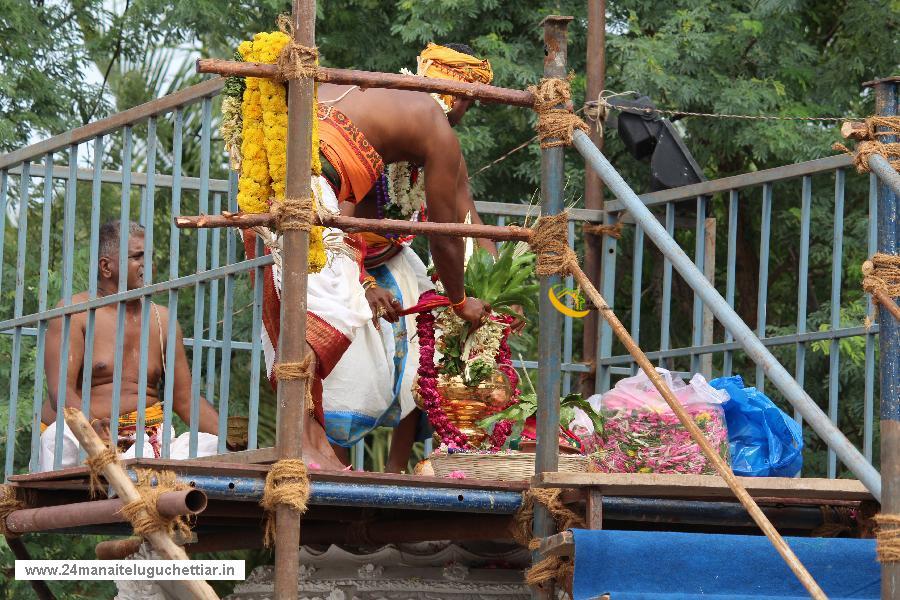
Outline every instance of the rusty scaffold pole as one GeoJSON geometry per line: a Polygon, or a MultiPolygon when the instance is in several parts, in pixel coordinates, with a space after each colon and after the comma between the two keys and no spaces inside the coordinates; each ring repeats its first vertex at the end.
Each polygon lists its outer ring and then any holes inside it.
{"type": "MultiPolygon", "coordinates": [[[[282,363],[302,363],[307,352],[306,337],[308,242],[308,232],[301,229],[288,229],[283,232],[281,327],[278,345],[278,360],[282,363]]],[[[311,194],[311,155],[314,82],[306,77],[288,81],[288,112],[286,162],[286,198],[309,198],[311,194]]],[[[276,439],[276,452],[279,460],[301,459],[303,432],[307,416],[306,405],[307,386],[312,383],[304,378],[279,380],[277,390],[278,417],[276,439]]],[[[295,600],[298,596],[299,555],[301,516],[288,506],[279,505],[276,510],[274,596],[280,600],[295,600]]],[[[293,42],[308,47],[315,47],[315,0],[293,0],[292,13],[292,28],[293,42]]]]}
{"type": "MultiPolygon", "coordinates": [[[[606,4],[605,0],[588,0],[588,18],[586,60],[586,101],[596,101],[605,86],[605,14],[606,4]]],[[[585,232],[584,239],[584,271],[599,290],[601,259],[603,236],[585,232]]],[[[585,208],[591,210],[602,210],[604,205],[602,180],[594,171],[586,166],[584,174],[584,200],[585,208]]],[[[592,311],[584,318],[582,353],[585,362],[596,364],[598,329],[599,321],[597,313],[592,311]]],[[[599,149],[603,151],[603,125],[598,114],[595,122],[590,123],[592,127],[589,137],[599,149]]],[[[586,397],[596,391],[594,377],[584,377],[580,392],[586,397]]]]}
{"type": "MultiPolygon", "coordinates": [[[[561,278],[557,275],[541,278],[539,305],[539,359],[536,460],[535,465],[535,474],[558,471],[559,457],[559,429],[561,362],[561,337],[562,315],[553,308],[549,298],[552,288],[560,284],[561,278]]],[[[558,214],[563,211],[564,174],[563,169],[564,150],[562,146],[541,148],[541,201],[542,215],[558,214]]],[[[545,51],[544,78],[566,78],[567,52],[567,28],[573,18],[569,16],[548,16],[543,20],[545,51]]],[[[533,529],[534,538],[543,538],[556,533],[556,526],[553,518],[544,506],[536,505],[533,529]]],[[[550,589],[538,590],[533,588],[532,595],[536,598],[554,598],[551,585],[550,589]]],[[[538,561],[541,557],[535,552],[534,560],[538,561]]]]}
{"type": "MultiPolygon", "coordinates": [[[[895,516],[900,514],[900,322],[891,315],[889,303],[878,302],[880,397],[881,401],[880,418],[881,445],[880,449],[882,486],[881,511],[883,515],[895,516]]],[[[883,180],[879,179],[877,189],[877,252],[889,255],[900,255],[900,197],[883,180]]],[[[900,105],[900,78],[892,77],[874,82],[877,116],[897,116],[900,105]]],[[[900,563],[884,560],[882,564],[882,599],[900,600],[900,563]]],[[[896,136],[887,136],[880,138],[883,143],[899,142],[896,136]]]]}

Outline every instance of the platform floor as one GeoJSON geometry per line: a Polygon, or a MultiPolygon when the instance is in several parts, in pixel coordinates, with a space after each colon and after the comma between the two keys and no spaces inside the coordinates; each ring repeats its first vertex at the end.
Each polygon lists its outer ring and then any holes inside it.
{"type": "MultiPolygon", "coordinates": [[[[653,529],[747,533],[755,531],[755,525],[718,476],[639,474],[545,473],[529,481],[510,482],[362,472],[311,471],[312,493],[301,533],[303,544],[371,545],[439,540],[487,540],[510,539],[509,529],[523,493],[530,486],[567,488],[563,500],[584,514],[589,528],[653,529]]],[[[224,457],[209,457],[201,460],[132,459],[122,461],[125,469],[173,470],[181,480],[208,494],[208,508],[197,517],[198,553],[205,541],[236,548],[260,547],[264,513],[258,505],[270,465],[226,461],[224,457]]],[[[816,535],[825,527],[847,522],[848,510],[855,515],[874,514],[878,507],[859,481],[803,478],[740,478],[778,528],[796,535],[816,535]]],[[[88,470],[83,466],[45,473],[11,476],[9,484],[27,491],[28,505],[38,507],[89,501],[88,470]]],[[[126,522],[113,522],[55,531],[62,533],[90,533],[125,536],[131,533],[126,522]]],[[[846,535],[867,535],[867,531],[854,525],[837,532],[846,535]]]]}

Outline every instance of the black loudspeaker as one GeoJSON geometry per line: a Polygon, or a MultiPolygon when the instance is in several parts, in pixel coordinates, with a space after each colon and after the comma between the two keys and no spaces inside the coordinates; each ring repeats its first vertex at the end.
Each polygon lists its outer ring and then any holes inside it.
{"type": "Polygon", "coordinates": [[[701,169],[685,145],[680,135],[670,121],[661,117],[648,97],[643,96],[633,100],[616,99],[609,103],[619,111],[614,120],[614,124],[626,148],[632,156],[639,160],[649,159],[651,169],[650,184],[651,191],[655,191],[699,183],[706,180],[701,169]]]}

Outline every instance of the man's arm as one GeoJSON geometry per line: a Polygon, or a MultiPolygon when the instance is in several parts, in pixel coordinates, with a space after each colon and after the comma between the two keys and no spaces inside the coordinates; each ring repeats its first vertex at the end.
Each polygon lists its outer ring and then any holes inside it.
{"type": "MultiPolygon", "coordinates": [[[[462,157],[458,139],[445,118],[441,115],[432,119],[424,155],[426,197],[429,220],[436,222],[459,222],[458,216],[464,206],[471,202],[467,184],[460,186],[460,168],[462,157]]],[[[485,314],[485,306],[479,299],[465,299],[464,276],[464,245],[461,238],[446,236],[429,236],[431,253],[446,294],[454,305],[454,312],[460,317],[473,324],[479,324],[485,314]]]]}
{"type": "MultiPolygon", "coordinates": [[[[460,204],[460,212],[457,217],[458,222],[463,222],[467,213],[470,214],[472,224],[484,224],[475,206],[469,185],[469,177],[464,157],[460,156],[459,172],[457,185],[459,189],[464,191],[464,195],[465,201],[460,204]]],[[[486,238],[477,238],[475,242],[496,258],[498,253],[496,245],[494,241],[486,238]]]]}
{"type": "MultiPolygon", "coordinates": [[[[184,422],[190,424],[191,392],[191,376],[188,364],[180,325],[176,321],[175,356],[175,363],[173,389],[173,410],[184,422]]],[[[199,431],[218,435],[218,413],[204,397],[200,395],[199,402],[199,431]]],[[[167,310],[166,315],[164,326],[167,326],[169,315],[167,310]]]]}
{"type": "MultiPolygon", "coordinates": [[[[70,328],[67,370],[65,386],[65,407],[81,408],[80,376],[84,358],[84,332],[74,315],[70,322],[70,328]]],[[[50,321],[46,335],[46,347],[44,359],[44,367],[47,380],[47,387],[52,409],[55,414],[59,395],[60,347],[64,319],[60,317],[50,321]]],[[[61,301],[57,306],[63,306],[61,301]]]]}

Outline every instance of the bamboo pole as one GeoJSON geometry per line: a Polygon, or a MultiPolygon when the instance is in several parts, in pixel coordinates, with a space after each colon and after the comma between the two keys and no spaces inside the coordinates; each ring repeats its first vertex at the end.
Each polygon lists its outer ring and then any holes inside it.
{"type": "MultiPolygon", "coordinates": [[[[67,406],[64,410],[66,422],[81,446],[90,457],[96,456],[107,448],[86,419],[81,411],[67,406]]],[[[106,480],[124,502],[128,503],[142,499],[134,484],[120,463],[116,461],[103,467],[102,473],[106,480]]],[[[166,532],[161,531],[147,533],[146,538],[163,559],[172,560],[189,560],[186,552],[172,540],[166,532]]],[[[206,581],[196,580],[171,582],[191,597],[203,600],[218,600],[218,596],[206,581]]]]}
{"type": "MultiPolygon", "coordinates": [[[[327,227],[337,228],[349,233],[359,232],[388,233],[404,235],[438,235],[485,238],[500,241],[529,241],[532,231],[527,227],[438,222],[417,222],[402,220],[360,218],[338,215],[318,215],[317,224],[327,227]]],[[[261,226],[271,227],[275,224],[272,215],[268,213],[226,213],[219,215],[175,216],[176,227],[186,229],[230,227],[249,228],[261,226]]]]}
{"type": "MultiPolygon", "coordinates": [[[[363,89],[370,88],[381,88],[439,93],[474,99],[487,103],[496,103],[529,108],[534,105],[534,97],[530,92],[478,83],[471,83],[410,75],[319,67],[314,78],[318,83],[346,84],[355,85],[363,89]]],[[[279,75],[277,65],[260,63],[231,61],[219,59],[199,59],[196,65],[198,73],[213,73],[225,76],[260,77],[275,78],[279,75]]]]}
{"type": "Polygon", "coordinates": [[[683,407],[652,364],[583,271],[576,265],[572,270],[575,281],[597,308],[599,313],[608,323],[614,333],[662,396],[704,454],[775,548],[812,598],[826,600],[826,595],[803,565],[754,500],[737,479],[728,465],[714,450],[697,425],[683,407]]]}
{"type": "MultiPolygon", "coordinates": [[[[288,229],[283,235],[281,310],[281,327],[277,350],[279,364],[302,363],[308,351],[306,339],[307,280],[309,232],[299,229],[288,229]]],[[[311,197],[312,140],[314,85],[310,78],[288,81],[287,92],[288,97],[285,199],[302,199],[311,197]]],[[[300,379],[279,379],[277,387],[277,411],[276,452],[279,461],[302,459],[304,429],[310,416],[306,408],[307,387],[312,381],[300,379]]],[[[275,569],[274,596],[280,600],[296,600],[298,596],[299,554],[301,531],[301,516],[288,505],[278,504],[275,513],[275,569]]],[[[315,47],[316,0],[292,0],[292,43],[307,47],[315,47]]]]}

